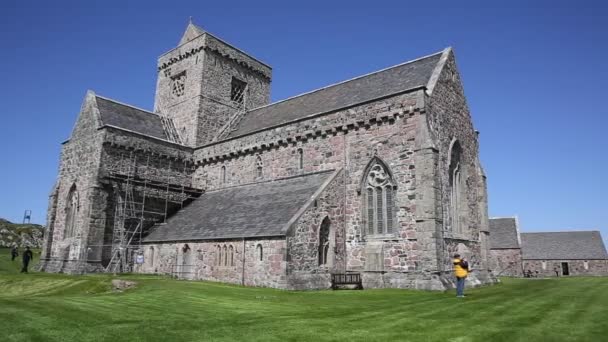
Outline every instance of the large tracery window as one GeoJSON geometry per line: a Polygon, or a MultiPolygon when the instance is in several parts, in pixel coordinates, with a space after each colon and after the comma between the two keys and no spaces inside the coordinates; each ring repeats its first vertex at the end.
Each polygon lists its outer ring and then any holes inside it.
{"type": "Polygon", "coordinates": [[[449,176],[450,195],[449,212],[448,218],[449,220],[449,229],[458,233],[462,232],[461,222],[460,213],[461,215],[462,189],[462,181],[461,172],[462,174],[461,159],[462,150],[458,141],[455,141],[452,145],[450,153],[449,176]]]}
{"type": "Polygon", "coordinates": [[[379,234],[389,234],[393,232],[395,210],[394,195],[395,184],[387,167],[380,159],[374,158],[367,168],[364,177],[362,185],[362,193],[365,219],[366,233],[370,235],[379,234]]]}
{"type": "Polygon", "coordinates": [[[65,230],[64,237],[69,238],[74,236],[76,232],[76,226],[77,216],[79,209],[79,202],[78,193],[76,189],[75,184],[71,189],[68,196],[66,207],[66,211],[65,230]]]}

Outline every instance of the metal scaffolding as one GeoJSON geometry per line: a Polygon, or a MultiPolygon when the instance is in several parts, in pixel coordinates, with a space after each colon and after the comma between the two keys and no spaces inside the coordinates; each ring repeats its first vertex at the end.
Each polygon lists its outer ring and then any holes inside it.
{"type": "Polygon", "coordinates": [[[188,185],[191,181],[188,162],[184,160],[183,165],[175,165],[173,160],[168,159],[165,166],[160,168],[151,164],[151,155],[145,156],[145,163],[139,163],[142,159],[133,150],[126,156],[122,155],[119,163],[108,169],[105,177],[112,185],[115,191],[114,198],[114,221],[111,246],[105,246],[101,248],[111,248],[111,257],[105,269],[106,272],[131,272],[137,256],[144,254],[141,246],[143,238],[154,224],[165,222],[170,212],[176,211],[202,194],[202,190],[196,189],[188,185]],[[174,169],[182,169],[180,173],[174,174],[174,169]]]}

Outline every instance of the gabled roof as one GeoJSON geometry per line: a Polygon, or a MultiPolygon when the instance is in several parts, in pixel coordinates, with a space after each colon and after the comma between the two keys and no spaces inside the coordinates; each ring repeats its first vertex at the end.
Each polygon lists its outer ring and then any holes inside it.
{"type": "Polygon", "coordinates": [[[520,248],[518,232],[517,221],[515,217],[509,217],[507,218],[492,218],[489,220],[490,242],[490,249],[505,249],[520,248]]]}
{"type": "Polygon", "coordinates": [[[313,91],[249,111],[240,120],[236,129],[229,134],[228,138],[235,137],[317,114],[325,113],[394,94],[418,87],[427,85],[443,53],[448,49],[441,52],[366,75],[313,91]]]}
{"type": "Polygon", "coordinates": [[[125,129],[131,131],[161,139],[172,141],[167,133],[161,117],[157,114],[114,101],[100,96],[96,96],[96,101],[102,123],[103,124],[125,129]]]}
{"type": "Polygon", "coordinates": [[[211,191],[204,194],[189,205],[167,220],[166,224],[157,224],[143,242],[185,241],[233,238],[283,236],[286,234],[290,223],[298,216],[317,192],[322,190],[333,178],[335,171],[327,171],[317,173],[211,191]]]}
{"type": "Polygon", "coordinates": [[[178,46],[184,44],[193,39],[205,33],[205,31],[201,28],[190,21],[183,35],[178,44],[178,46]]]}
{"type": "Polygon", "coordinates": [[[602,238],[599,231],[571,231],[567,232],[558,232],[524,233],[521,234],[522,246],[522,259],[532,259],[551,260],[560,259],[564,260],[571,259],[607,259],[608,257],[602,238]]]}

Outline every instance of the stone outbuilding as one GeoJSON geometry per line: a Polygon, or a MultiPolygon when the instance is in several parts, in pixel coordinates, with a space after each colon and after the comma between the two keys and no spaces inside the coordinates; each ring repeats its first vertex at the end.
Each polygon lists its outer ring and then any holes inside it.
{"type": "Polygon", "coordinates": [[[530,271],[533,275],[547,276],[608,275],[608,255],[599,231],[563,231],[555,232],[521,233],[522,247],[522,260],[524,273],[530,271]]]}
{"type": "Polygon", "coordinates": [[[600,276],[608,275],[608,256],[601,235],[599,231],[569,231],[520,233],[517,217],[490,218],[490,238],[491,254],[490,267],[495,276],[509,276],[520,277],[529,274],[536,277],[587,275],[600,276]]]}
{"type": "Polygon", "coordinates": [[[490,266],[495,276],[511,276],[518,277],[523,275],[522,270],[522,260],[521,241],[517,217],[507,217],[505,218],[490,218],[490,241],[491,257],[490,266]]]}
{"type": "Polygon", "coordinates": [[[147,111],[88,92],[70,139],[63,143],[58,179],[50,197],[42,270],[50,272],[122,272],[161,273],[186,278],[289,289],[329,288],[331,273],[360,273],[365,288],[408,288],[442,290],[453,286],[451,258],[456,252],[468,257],[476,271],[468,279],[472,286],[495,281],[488,271],[489,248],[486,181],[479,158],[479,145],[452,48],[277,102],[269,103],[272,67],[190,23],[177,46],[159,57],[154,111],[147,111]]]}

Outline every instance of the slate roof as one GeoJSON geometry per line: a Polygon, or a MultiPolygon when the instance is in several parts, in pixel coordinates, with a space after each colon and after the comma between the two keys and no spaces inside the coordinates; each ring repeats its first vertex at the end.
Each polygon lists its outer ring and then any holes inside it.
{"type": "Polygon", "coordinates": [[[163,127],[160,116],[156,114],[133,107],[102,97],[96,95],[96,100],[103,124],[126,129],[135,132],[162,139],[170,140],[163,127]]]}
{"type": "Polygon", "coordinates": [[[240,186],[207,192],[173,216],[167,220],[166,224],[157,224],[143,242],[184,241],[231,238],[281,236],[285,235],[287,224],[312,197],[315,193],[332,175],[335,171],[326,171],[318,173],[272,181],[240,186]]]}
{"type": "Polygon", "coordinates": [[[439,52],[432,55],[376,72],[323,88],[249,111],[243,116],[235,130],[229,134],[228,138],[242,135],[316,114],[325,113],[411,89],[420,86],[426,86],[443,53],[439,52]]]}
{"type": "Polygon", "coordinates": [[[517,229],[517,223],[516,218],[492,218],[489,220],[490,242],[490,249],[505,249],[520,248],[517,229]]]}
{"type": "Polygon", "coordinates": [[[521,233],[522,249],[522,259],[540,259],[544,260],[565,259],[607,259],[608,257],[602,238],[599,231],[571,231],[567,232],[521,233]]]}

